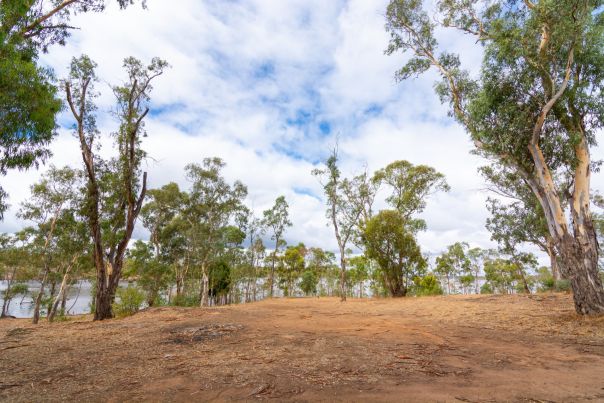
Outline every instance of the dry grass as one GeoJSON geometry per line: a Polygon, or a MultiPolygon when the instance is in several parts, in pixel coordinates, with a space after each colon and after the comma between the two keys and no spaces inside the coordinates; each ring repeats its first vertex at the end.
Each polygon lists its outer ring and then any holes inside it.
{"type": "Polygon", "coordinates": [[[163,308],[149,310],[125,319],[94,323],[86,316],[69,322],[34,326],[23,320],[0,320],[0,399],[13,401],[50,400],[104,401],[141,400],[147,401],[232,400],[270,399],[304,401],[456,401],[604,401],[604,318],[580,318],[573,313],[569,295],[544,294],[533,296],[469,296],[413,298],[397,300],[351,300],[343,304],[335,299],[279,299],[244,305],[207,309],[163,308]]]}

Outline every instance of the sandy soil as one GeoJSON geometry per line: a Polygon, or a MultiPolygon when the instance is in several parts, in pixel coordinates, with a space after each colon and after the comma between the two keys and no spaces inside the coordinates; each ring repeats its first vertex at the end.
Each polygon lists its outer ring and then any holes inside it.
{"type": "Polygon", "coordinates": [[[96,323],[84,318],[62,323],[33,326],[23,320],[0,320],[0,401],[223,401],[273,399],[277,401],[444,401],[487,402],[511,401],[530,402],[604,401],[604,318],[579,318],[572,311],[572,303],[569,295],[547,295],[532,296],[471,296],[415,298],[396,300],[350,300],[344,304],[335,299],[279,299],[244,305],[207,309],[163,308],[148,310],[129,318],[96,323]]]}

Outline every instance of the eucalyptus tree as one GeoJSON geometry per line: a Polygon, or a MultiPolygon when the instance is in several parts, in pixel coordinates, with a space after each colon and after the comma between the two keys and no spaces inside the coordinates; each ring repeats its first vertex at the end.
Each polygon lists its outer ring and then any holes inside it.
{"type": "Polygon", "coordinates": [[[487,181],[489,189],[500,196],[504,197],[505,202],[497,198],[488,198],[487,203],[487,208],[492,216],[487,219],[486,227],[491,233],[491,239],[497,242],[502,252],[506,254],[513,254],[522,243],[530,243],[536,246],[548,255],[555,280],[561,280],[561,275],[558,265],[553,239],[548,231],[546,219],[538,200],[519,175],[505,167],[491,165],[479,168],[482,175],[487,181]]]}
{"type": "Polygon", "coordinates": [[[245,213],[242,217],[240,228],[245,231],[248,244],[246,253],[248,257],[249,261],[246,286],[245,285],[246,292],[245,301],[248,302],[256,300],[258,276],[258,267],[264,256],[265,249],[262,239],[266,232],[266,230],[261,219],[255,216],[251,209],[245,209],[245,213]],[[250,293],[252,296],[250,299],[250,293]]]}
{"type": "Polygon", "coordinates": [[[371,263],[369,259],[364,255],[355,256],[348,259],[350,268],[349,273],[349,278],[352,290],[351,291],[351,295],[354,295],[354,285],[358,286],[358,297],[363,299],[364,293],[365,283],[369,278],[370,267],[371,263]]]}
{"type": "Polygon", "coordinates": [[[427,263],[415,238],[415,234],[409,228],[407,221],[399,211],[393,210],[382,210],[365,225],[364,236],[367,257],[376,260],[379,266],[383,284],[392,297],[405,297],[415,277],[423,275],[427,267],[427,263]]]}
{"type": "Polygon", "coordinates": [[[279,283],[284,293],[284,297],[290,297],[295,295],[296,280],[303,274],[306,268],[306,257],[308,250],[302,242],[297,245],[287,247],[281,259],[281,264],[279,268],[279,283]]]}
{"type": "Polygon", "coordinates": [[[78,172],[68,167],[58,169],[52,165],[49,170],[44,174],[39,182],[31,186],[31,196],[23,203],[18,215],[23,219],[35,222],[37,227],[33,229],[40,243],[40,253],[43,264],[40,283],[40,289],[35,301],[33,316],[33,323],[37,325],[40,315],[40,308],[46,285],[52,270],[52,261],[56,247],[56,241],[55,232],[58,224],[64,214],[68,213],[63,222],[77,209],[77,193],[80,189],[78,185],[78,172]],[[70,214],[67,210],[71,210],[70,214]]]}
{"type": "Polygon", "coordinates": [[[451,295],[451,280],[457,278],[470,275],[472,280],[474,280],[472,273],[471,261],[467,254],[469,246],[466,242],[457,242],[447,247],[447,251],[441,254],[436,260],[436,264],[435,273],[439,274],[445,277],[447,282],[447,293],[451,295]]]}
{"type": "Polygon", "coordinates": [[[125,264],[124,275],[137,279],[137,286],[141,288],[145,292],[147,305],[151,307],[161,301],[161,296],[164,291],[168,289],[172,277],[168,265],[157,256],[154,245],[138,239],[131,248],[127,252],[127,258],[125,264]]]}
{"type": "Polygon", "coordinates": [[[30,252],[24,246],[25,238],[23,234],[0,234],[0,279],[5,282],[5,287],[1,294],[3,302],[0,314],[0,318],[8,317],[9,315],[11,301],[18,295],[25,294],[29,291],[26,282],[30,277],[28,274],[27,266],[32,263],[30,252]]]}
{"type": "Polygon", "coordinates": [[[400,50],[411,54],[411,58],[397,73],[398,79],[407,79],[434,68],[443,79],[436,87],[442,101],[449,104],[451,113],[470,133],[478,154],[491,158],[519,175],[531,190],[541,206],[563,275],[571,280],[576,311],[580,314],[598,314],[604,312],[604,291],[598,272],[598,246],[590,209],[590,176],[593,166],[589,148],[595,144],[595,133],[604,125],[604,98],[601,91],[604,86],[604,17],[601,0],[530,0],[518,1],[508,0],[488,1],[442,0],[437,2],[437,15],[432,18],[424,11],[422,2],[417,0],[391,0],[387,10],[386,29],[392,36],[386,53],[392,54],[400,50]],[[462,68],[459,56],[439,49],[434,34],[437,27],[451,28],[473,36],[484,55],[480,78],[474,79],[462,68]],[[568,176],[569,189],[560,188],[554,178],[568,176]]]}
{"type": "Polygon", "coordinates": [[[450,188],[446,181],[445,176],[437,171],[433,168],[425,165],[418,165],[416,166],[404,160],[394,162],[379,170],[374,174],[373,181],[379,183],[387,185],[390,189],[390,193],[386,200],[389,205],[395,210],[398,211],[405,220],[409,220],[415,215],[420,213],[425,209],[428,197],[440,191],[448,192],[450,188]]]}
{"type": "Polygon", "coordinates": [[[263,216],[262,225],[266,228],[271,231],[271,239],[275,241],[275,247],[271,255],[271,267],[269,275],[269,281],[270,297],[274,296],[275,269],[278,250],[283,244],[283,238],[286,228],[291,227],[292,223],[289,218],[289,206],[284,196],[279,196],[272,207],[263,212],[263,216]]]}
{"type": "Polygon", "coordinates": [[[247,189],[239,180],[230,185],[222,175],[222,171],[226,164],[219,158],[205,158],[202,164],[190,164],[186,166],[186,177],[192,183],[184,213],[185,218],[189,226],[190,241],[193,246],[193,257],[201,272],[199,301],[201,306],[206,306],[208,302],[209,290],[209,280],[208,273],[209,265],[225,245],[224,231],[238,213],[244,210],[243,202],[247,194],[247,189]]]}
{"type": "Polygon", "coordinates": [[[340,293],[341,301],[346,301],[347,290],[346,269],[347,271],[346,252],[348,243],[353,239],[357,231],[363,213],[366,212],[365,205],[357,196],[356,192],[344,191],[350,188],[347,181],[343,180],[341,176],[341,172],[338,166],[338,154],[337,149],[333,149],[332,153],[325,163],[325,168],[321,169],[316,169],[312,172],[321,182],[326,197],[327,211],[327,218],[330,220],[333,227],[338,247],[340,258],[340,293]]]}
{"type": "MultiPolygon", "coordinates": [[[[8,0],[0,2],[0,175],[6,175],[9,169],[25,169],[36,167],[51,155],[48,146],[56,134],[56,115],[63,108],[53,71],[39,63],[39,53],[48,51],[50,46],[54,44],[63,45],[73,29],[70,19],[73,15],[88,12],[101,12],[106,4],[106,0],[32,0],[26,1],[8,0]]],[[[6,208],[6,193],[0,186],[0,219],[6,208]]],[[[133,2],[131,0],[118,0],[120,7],[124,8],[133,2]]]]}
{"type": "Polygon", "coordinates": [[[147,67],[140,61],[132,57],[124,59],[124,65],[128,78],[124,85],[112,87],[116,100],[116,116],[119,121],[119,128],[112,136],[117,147],[117,153],[112,159],[104,161],[98,154],[100,135],[96,125],[94,100],[98,95],[94,86],[98,80],[95,72],[96,64],[85,55],[72,60],[69,76],[63,83],[69,108],[75,120],[74,131],[79,141],[87,180],[87,194],[85,212],[94,246],[93,255],[96,270],[95,321],[113,317],[112,305],[122,272],[126,250],[145,198],[147,187],[147,172],[141,172],[141,163],[145,155],[141,147],[141,140],[146,134],[144,120],[149,112],[150,95],[153,80],[162,75],[168,64],[164,61],[155,57],[147,67]]]}
{"type": "Polygon", "coordinates": [[[327,251],[319,247],[310,247],[306,256],[307,263],[306,264],[308,270],[316,273],[319,287],[319,293],[331,296],[337,276],[337,266],[335,266],[335,255],[332,251],[327,251]]]}
{"type": "Polygon", "coordinates": [[[176,284],[177,295],[181,294],[184,284],[183,271],[186,239],[181,214],[187,199],[187,192],[181,192],[176,183],[172,182],[157,189],[150,189],[146,196],[147,201],[143,206],[140,213],[143,226],[150,231],[150,243],[153,248],[153,264],[166,271],[171,271],[176,284]]]}

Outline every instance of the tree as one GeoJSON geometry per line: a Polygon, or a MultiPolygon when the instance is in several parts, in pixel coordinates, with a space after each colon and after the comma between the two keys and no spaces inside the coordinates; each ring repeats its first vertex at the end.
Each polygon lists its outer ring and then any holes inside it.
{"type": "Polygon", "coordinates": [[[40,252],[43,263],[39,292],[35,300],[33,316],[33,323],[37,324],[39,320],[41,303],[52,268],[53,249],[55,245],[55,233],[58,223],[68,208],[73,210],[77,208],[77,199],[76,192],[80,189],[76,187],[78,180],[78,172],[68,167],[60,169],[52,166],[39,182],[31,186],[31,197],[23,203],[19,216],[24,219],[33,221],[38,225],[34,230],[40,242],[40,252]]]}
{"type": "Polygon", "coordinates": [[[273,207],[263,212],[263,226],[271,230],[271,239],[275,241],[275,247],[271,257],[271,270],[269,274],[270,293],[270,297],[273,297],[274,288],[275,267],[278,249],[282,246],[283,236],[286,228],[293,226],[289,218],[288,205],[284,196],[279,196],[275,201],[273,207]]]}
{"type": "Polygon", "coordinates": [[[307,250],[304,244],[301,243],[296,246],[288,246],[282,257],[281,262],[282,264],[279,271],[280,285],[284,292],[284,296],[289,297],[295,295],[295,283],[305,270],[306,266],[305,258],[307,253],[307,250]]]}
{"type": "Polygon", "coordinates": [[[4,282],[6,287],[2,292],[2,298],[3,302],[0,314],[0,318],[8,317],[11,302],[14,297],[20,294],[24,294],[28,292],[27,284],[21,281],[28,280],[27,275],[23,269],[31,259],[28,252],[23,246],[24,237],[23,234],[16,235],[0,234],[0,277],[4,282]]]}
{"type": "MultiPolygon", "coordinates": [[[[469,247],[468,243],[458,242],[447,247],[447,251],[442,254],[436,260],[436,264],[435,273],[442,275],[444,275],[447,281],[447,293],[451,295],[451,280],[461,276],[471,276],[469,283],[470,284],[474,279],[471,273],[471,262],[466,252],[469,247]]],[[[466,287],[468,284],[466,281],[466,287]]]]}
{"type": "Polygon", "coordinates": [[[216,158],[205,158],[202,164],[189,164],[185,167],[187,178],[192,184],[184,214],[189,227],[190,242],[193,247],[193,256],[201,271],[199,302],[201,307],[208,304],[209,290],[209,266],[225,245],[224,231],[235,214],[243,211],[243,201],[247,195],[247,189],[239,180],[230,185],[221,174],[225,165],[224,160],[216,158]]]}
{"type": "Polygon", "coordinates": [[[359,293],[359,298],[363,298],[364,292],[365,283],[369,278],[369,270],[370,262],[365,255],[360,255],[349,258],[349,266],[351,267],[349,271],[349,278],[351,286],[358,285],[359,293]]]}
{"type": "Polygon", "coordinates": [[[409,220],[413,215],[421,213],[426,208],[426,199],[437,192],[442,191],[448,192],[450,188],[445,179],[444,175],[438,172],[434,168],[424,165],[415,166],[407,161],[401,160],[392,163],[375,173],[373,178],[374,182],[384,183],[390,187],[391,193],[386,200],[391,207],[400,213],[405,220],[409,220]]]}
{"type": "MultiPolygon", "coordinates": [[[[92,11],[97,12],[104,10],[105,0],[69,0],[57,1],[42,0],[20,1],[11,0],[0,2],[0,175],[6,175],[9,169],[25,169],[36,167],[50,156],[48,146],[56,133],[55,117],[62,107],[53,73],[50,69],[39,65],[38,58],[40,51],[46,52],[53,43],[63,45],[71,30],[75,28],[69,22],[71,15],[92,11]]],[[[7,208],[5,191],[0,187],[0,219],[7,208]]],[[[131,0],[118,0],[119,6],[123,8],[134,2],[131,0]]]]}
{"type": "Polygon", "coordinates": [[[367,257],[377,260],[381,270],[385,286],[393,297],[405,297],[414,277],[423,275],[427,264],[415,239],[414,233],[409,230],[409,226],[404,218],[398,211],[390,210],[384,210],[372,218],[366,225],[364,233],[365,244],[367,249],[367,257]]]}
{"type": "Polygon", "coordinates": [[[136,278],[137,284],[146,294],[146,302],[149,307],[156,305],[156,303],[161,301],[161,295],[168,287],[170,279],[171,280],[169,268],[155,253],[153,245],[137,239],[132,248],[128,250],[124,273],[125,277],[136,278]]]}
{"type": "Polygon", "coordinates": [[[437,277],[433,274],[428,274],[420,278],[419,276],[414,278],[415,287],[414,290],[415,295],[421,296],[425,296],[442,295],[443,291],[440,283],[437,277]]]}
{"type": "Polygon", "coordinates": [[[487,199],[487,208],[492,215],[487,220],[486,227],[492,234],[491,239],[497,242],[504,253],[512,253],[523,243],[531,243],[546,253],[550,258],[551,266],[556,280],[561,280],[561,275],[557,261],[553,238],[549,234],[544,214],[538,200],[520,176],[507,168],[492,165],[479,168],[482,174],[488,182],[492,191],[510,200],[507,204],[498,199],[491,198],[487,199]]]}
{"type": "Polygon", "coordinates": [[[387,10],[387,30],[392,36],[386,53],[392,54],[400,50],[410,52],[413,56],[397,74],[398,79],[405,79],[435,68],[443,79],[436,89],[442,101],[449,103],[452,115],[466,128],[475,144],[477,153],[496,161],[519,175],[538,200],[543,211],[563,275],[571,281],[576,312],[580,314],[598,314],[604,312],[604,290],[598,271],[598,246],[590,209],[590,175],[593,167],[589,151],[595,140],[595,132],[604,125],[604,98],[601,90],[604,84],[604,31],[602,1],[570,0],[548,1],[543,0],[471,2],[463,0],[443,0],[438,2],[438,15],[431,19],[422,8],[422,2],[415,0],[391,0],[387,10]],[[439,51],[433,34],[437,25],[457,29],[474,37],[484,50],[482,70],[479,79],[475,80],[463,69],[457,55],[439,51]],[[569,188],[560,188],[554,178],[569,176],[569,188]],[[563,203],[568,198],[568,209],[563,203]]]}
{"type": "Polygon", "coordinates": [[[76,123],[74,128],[79,141],[88,182],[87,187],[86,213],[94,246],[93,256],[96,270],[95,320],[103,320],[113,317],[112,305],[122,272],[125,254],[146,194],[147,186],[147,174],[140,172],[141,162],[145,154],[141,147],[141,138],[146,135],[144,127],[144,120],[149,111],[150,94],[153,80],[162,74],[167,66],[166,62],[157,58],[153,59],[150,65],[144,66],[138,59],[128,58],[123,61],[129,80],[122,86],[112,87],[116,100],[116,112],[120,125],[114,137],[118,152],[116,157],[108,161],[102,161],[97,152],[97,144],[99,136],[94,115],[96,108],[92,100],[98,95],[93,88],[97,79],[95,72],[96,64],[86,56],[72,60],[69,77],[63,82],[67,101],[76,123]]]}
{"type": "Polygon", "coordinates": [[[265,250],[262,238],[266,231],[261,220],[254,215],[253,211],[249,209],[245,209],[240,225],[246,234],[249,244],[246,252],[249,260],[247,279],[245,290],[245,302],[256,301],[258,274],[258,267],[261,260],[263,259],[265,250]]]}
{"type": "Polygon", "coordinates": [[[475,289],[474,290],[475,293],[478,294],[480,293],[479,282],[479,278],[481,270],[485,256],[485,252],[480,248],[476,247],[468,250],[466,254],[470,262],[470,270],[473,276],[475,289]]]}
{"type": "Polygon", "coordinates": [[[352,239],[359,224],[365,203],[359,202],[359,200],[349,198],[357,195],[353,192],[347,192],[344,190],[352,188],[347,183],[342,180],[340,170],[338,166],[338,155],[337,148],[332,151],[331,155],[326,161],[324,169],[314,169],[312,174],[323,180],[322,187],[327,198],[326,202],[328,207],[327,212],[327,218],[331,220],[338,246],[340,258],[340,293],[341,301],[346,301],[347,290],[346,269],[346,251],[348,242],[352,239]]]}

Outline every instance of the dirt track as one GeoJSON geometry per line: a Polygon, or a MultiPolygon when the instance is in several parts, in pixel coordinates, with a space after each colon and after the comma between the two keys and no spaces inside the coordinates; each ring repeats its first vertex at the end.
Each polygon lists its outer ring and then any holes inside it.
{"type": "Polygon", "coordinates": [[[604,401],[604,318],[581,319],[574,315],[568,295],[540,295],[535,296],[467,296],[340,302],[335,299],[304,299],[272,300],[251,304],[211,309],[161,308],[147,311],[126,319],[95,323],[82,319],[64,323],[35,327],[22,320],[0,320],[0,401],[73,400],[218,401],[267,399],[301,401],[524,401],[604,401]]]}

